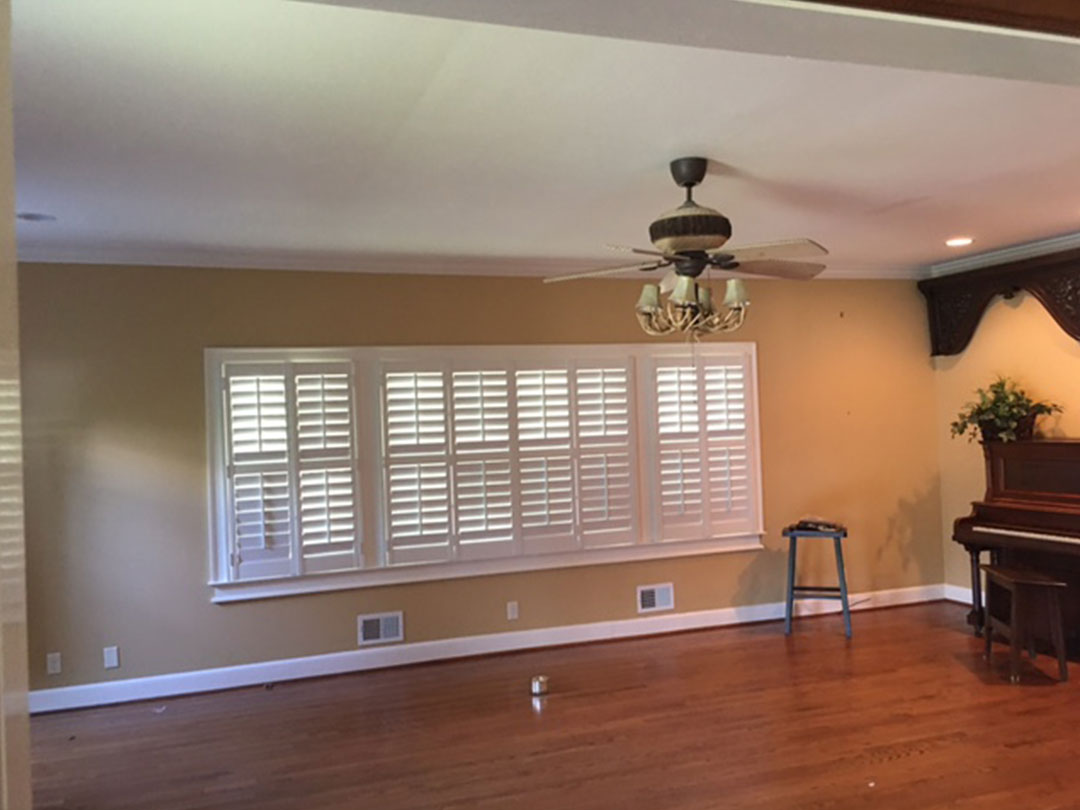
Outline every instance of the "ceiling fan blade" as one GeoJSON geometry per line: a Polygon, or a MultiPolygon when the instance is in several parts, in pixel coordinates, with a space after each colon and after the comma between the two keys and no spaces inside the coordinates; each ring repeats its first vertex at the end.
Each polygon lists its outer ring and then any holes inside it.
{"type": "Polygon", "coordinates": [[[637,254],[667,258],[674,258],[659,251],[638,248],[630,246],[610,244],[604,246],[611,250],[621,252],[629,252],[637,254]]]}
{"type": "Polygon", "coordinates": [[[677,271],[673,268],[665,274],[659,283],[659,289],[661,293],[666,295],[671,293],[674,289],[676,285],[678,277],[677,271]]]}
{"type": "Polygon", "coordinates": [[[751,245],[730,249],[720,249],[720,253],[733,256],[736,261],[743,262],[778,259],[782,260],[808,258],[828,255],[828,249],[811,239],[801,238],[751,245]]]}
{"type": "Polygon", "coordinates": [[[665,260],[660,262],[634,264],[615,267],[603,268],[558,276],[543,278],[543,283],[550,283],[620,274],[630,270],[648,271],[666,266],[671,263],[665,260]]]}
{"type": "Polygon", "coordinates": [[[793,262],[778,260],[759,260],[755,261],[740,262],[734,272],[788,279],[805,280],[813,278],[822,272],[825,268],[824,264],[804,262],[793,262]]]}

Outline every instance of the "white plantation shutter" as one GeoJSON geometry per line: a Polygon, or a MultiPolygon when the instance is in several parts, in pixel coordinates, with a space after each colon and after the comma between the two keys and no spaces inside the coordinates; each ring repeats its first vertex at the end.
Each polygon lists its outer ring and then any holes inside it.
{"type": "Polygon", "coordinates": [[[752,488],[755,468],[752,450],[750,394],[751,355],[733,350],[732,354],[712,353],[689,357],[657,358],[653,365],[656,452],[654,501],[660,540],[668,541],[699,539],[758,531],[757,501],[752,488]]]}
{"type": "MultiPolygon", "coordinates": [[[[269,350],[207,350],[207,371],[213,513],[214,584],[246,583],[232,593],[306,589],[307,585],[253,582],[364,569],[360,543],[365,526],[374,531],[372,568],[479,561],[535,555],[589,553],[598,561],[653,556],[642,545],[746,538],[761,534],[761,499],[753,344],[722,343],[689,347],[652,346],[377,348],[269,350]],[[361,500],[377,505],[367,524],[361,521],[361,500]],[[365,425],[357,414],[373,414],[365,425]]],[[[311,587],[337,587],[353,579],[323,579],[311,587]]],[[[461,570],[518,570],[532,563],[461,570]]],[[[560,556],[535,567],[565,563],[560,556]]]]}
{"type": "Polygon", "coordinates": [[[577,549],[574,468],[572,446],[570,369],[565,368],[525,369],[516,371],[516,422],[521,482],[522,544],[524,553],[544,553],[577,549]]]}
{"type": "Polygon", "coordinates": [[[243,579],[285,576],[293,571],[294,499],[289,457],[287,388],[288,378],[285,363],[234,367],[227,369],[224,388],[227,429],[227,470],[230,538],[229,565],[232,578],[243,579]]]}
{"type": "Polygon", "coordinates": [[[439,369],[409,370],[387,370],[382,373],[384,465],[387,562],[393,564],[446,561],[452,558],[449,449],[445,373],[439,369]]]}
{"type": "Polygon", "coordinates": [[[637,541],[637,457],[633,431],[633,400],[630,365],[626,358],[610,360],[567,361],[566,367],[517,371],[517,413],[519,436],[523,546],[527,554],[632,544],[637,541]]]}
{"type": "Polygon", "coordinates": [[[453,461],[456,552],[456,559],[482,559],[513,554],[515,550],[513,503],[514,486],[510,450],[510,409],[508,372],[501,369],[453,371],[451,377],[452,399],[453,461]]]}
{"type": "Polygon", "coordinates": [[[356,447],[352,373],[348,364],[330,364],[317,367],[308,366],[296,368],[294,379],[299,505],[299,536],[303,572],[312,573],[354,568],[359,564],[359,534],[357,484],[355,471],[356,447]]]}
{"type": "Polygon", "coordinates": [[[708,484],[711,530],[716,534],[728,534],[753,530],[754,506],[751,490],[751,446],[748,433],[748,368],[742,357],[729,360],[707,359],[704,368],[704,400],[706,415],[706,476],[708,484]]]}
{"type": "Polygon", "coordinates": [[[228,576],[236,580],[260,579],[353,568],[360,564],[351,363],[294,366],[288,363],[226,363],[222,368],[224,407],[228,576]]]}
{"type": "Polygon", "coordinates": [[[629,363],[625,359],[601,365],[578,366],[575,372],[575,418],[577,461],[577,497],[581,542],[584,547],[599,547],[634,544],[637,539],[637,468],[636,445],[632,431],[632,385],[629,363]]]}
{"type": "Polygon", "coordinates": [[[697,367],[680,358],[669,361],[658,361],[655,373],[655,389],[658,430],[656,455],[658,464],[658,499],[661,540],[702,538],[706,527],[705,486],[701,440],[701,406],[697,367]]]}

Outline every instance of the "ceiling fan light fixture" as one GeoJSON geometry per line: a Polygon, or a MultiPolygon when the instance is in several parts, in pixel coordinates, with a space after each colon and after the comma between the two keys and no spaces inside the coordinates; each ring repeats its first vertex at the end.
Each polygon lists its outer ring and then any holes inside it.
{"type": "Polygon", "coordinates": [[[679,276],[674,289],[668,298],[674,305],[682,307],[696,306],[698,301],[697,288],[696,282],[693,278],[686,276],[679,276]]]}
{"type": "Polygon", "coordinates": [[[736,330],[742,326],[745,319],[746,309],[749,303],[743,282],[736,279],[728,281],[724,304],[719,310],[714,306],[710,287],[699,285],[692,276],[679,275],[674,288],[664,303],[660,302],[661,291],[656,284],[645,284],[636,307],[636,315],[642,329],[649,335],[660,336],[683,331],[697,340],[703,335],[736,330]]]}
{"type": "Polygon", "coordinates": [[[711,251],[720,248],[730,239],[732,233],[731,222],[723,215],[714,209],[699,205],[691,200],[679,207],[662,215],[649,226],[650,239],[657,250],[667,254],[674,254],[692,251],[711,251]]]}
{"type": "Polygon", "coordinates": [[[727,281],[723,306],[731,308],[738,307],[746,308],[749,304],[749,299],[746,290],[745,283],[740,279],[733,278],[727,281]]]}
{"type": "Polygon", "coordinates": [[[658,284],[646,283],[643,287],[642,291],[636,306],[636,312],[644,314],[652,314],[660,311],[660,290],[658,284]]]}
{"type": "Polygon", "coordinates": [[[711,288],[700,284],[697,289],[697,300],[698,306],[702,313],[706,315],[711,314],[713,310],[711,288]]]}

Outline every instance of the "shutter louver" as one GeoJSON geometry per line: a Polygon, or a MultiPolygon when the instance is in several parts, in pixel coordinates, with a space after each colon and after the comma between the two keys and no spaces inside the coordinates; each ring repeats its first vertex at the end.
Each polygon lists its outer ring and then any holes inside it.
{"type": "Polygon", "coordinates": [[[386,418],[386,442],[392,453],[423,452],[427,451],[444,452],[446,442],[446,413],[443,375],[441,371],[425,372],[386,373],[385,378],[386,418]]]}
{"type": "Polygon", "coordinates": [[[387,371],[383,374],[387,549],[389,564],[404,564],[446,561],[452,559],[451,536],[450,471],[448,458],[445,378],[443,371],[387,371]]]}
{"type": "Polygon", "coordinates": [[[467,372],[455,372],[452,376],[454,437],[457,452],[480,451],[488,449],[507,451],[509,439],[509,399],[507,375],[505,371],[473,371],[467,372]]]}

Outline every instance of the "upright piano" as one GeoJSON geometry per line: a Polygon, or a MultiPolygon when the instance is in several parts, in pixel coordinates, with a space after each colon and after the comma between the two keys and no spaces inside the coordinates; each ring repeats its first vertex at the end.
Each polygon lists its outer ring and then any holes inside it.
{"type": "Polygon", "coordinates": [[[1074,636],[1080,632],[1080,440],[1034,440],[1015,442],[992,442],[983,444],[986,466],[986,490],[983,500],[974,502],[971,515],[955,520],[953,539],[965,547],[971,558],[972,606],[968,619],[978,635],[983,627],[982,597],[979,566],[981,553],[988,552],[995,563],[1018,566],[1049,573],[1068,584],[1065,602],[1066,633],[1074,636]]]}

